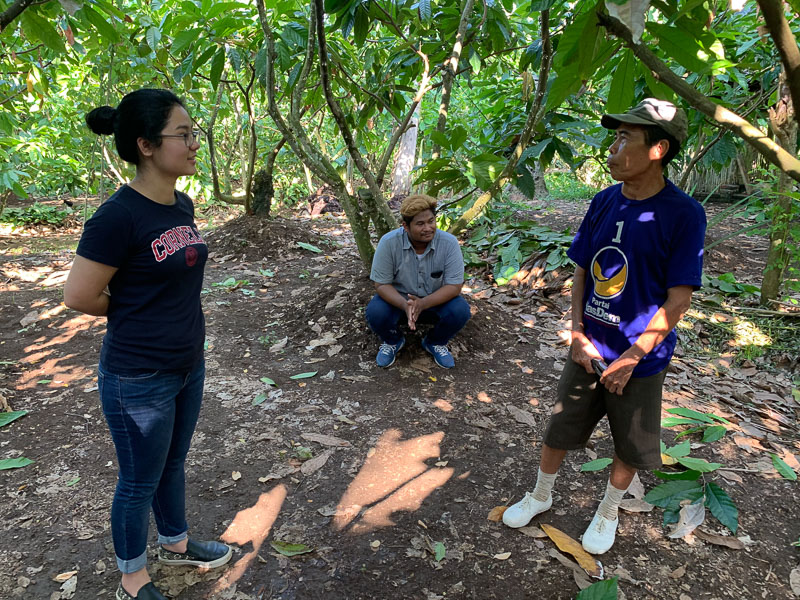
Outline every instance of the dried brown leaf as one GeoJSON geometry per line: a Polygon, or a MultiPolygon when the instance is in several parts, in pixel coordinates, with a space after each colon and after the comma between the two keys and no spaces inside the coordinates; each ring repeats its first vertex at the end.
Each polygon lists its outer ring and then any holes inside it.
{"type": "Polygon", "coordinates": [[[324,466],[334,451],[332,450],[327,450],[321,454],[308,460],[301,465],[300,470],[303,475],[309,475],[315,472],[324,466]]]}
{"type": "Polygon", "coordinates": [[[497,522],[501,521],[503,514],[507,510],[508,506],[495,506],[489,513],[487,519],[493,522],[497,522]]]}
{"type": "Polygon", "coordinates": [[[580,543],[558,529],[548,524],[542,524],[541,528],[556,545],[562,551],[571,554],[577,561],[580,566],[591,576],[597,578],[601,578],[603,573],[603,569],[601,564],[583,549],[580,543]]]}
{"type": "Polygon", "coordinates": [[[523,527],[516,530],[525,535],[536,539],[540,539],[547,538],[547,534],[538,527],[533,525],[528,525],[530,526],[523,527]]]}
{"type": "Polygon", "coordinates": [[[533,414],[525,410],[519,408],[510,404],[506,406],[509,413],[517,422],[531,426],[536,426],[536,420],[533,414]]]}
{"type": "Polygon", "coordinates": [[[740,550],[745,547],[744,543],[736,537],[728,536],[724,536],[708,532],[699,528],[694,531],[694,535],[698,538],[713,544],[730,548],[736,550],[740,550]]]}
{"type": "Polygon", "coordinates": [[[654,505],[650,504],[643,500],[638,498],[628,498],[622,500],[619,506],[619,508],[628,512],[650,512],[654,509],[654,505]]]}
{"type": "Polygon", "coordinates": [[[800,567],[796,567],[791,571],[789,580],[792,591],[796,596],[800,597],[800,567]]]}

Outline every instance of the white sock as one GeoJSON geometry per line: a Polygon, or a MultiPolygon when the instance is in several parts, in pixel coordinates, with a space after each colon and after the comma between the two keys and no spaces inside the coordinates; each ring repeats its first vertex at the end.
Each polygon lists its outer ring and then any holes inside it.
{"type": "Polygon", "coordinates": [[[616,520],[618,517],[618,507],[623,497],[627,490],[623,489],[621,490],[613,486],[609,480],[606,490],[605,495],[600,504],[597,511],[600,515],[609,520],[616,520]]]}
{"type": "Polygon", "coordinates": [[[543,502],[547,501],[548,497],[550,496],[557,474],[558,473],[550,474],[544,473],[539,467],[536,485],[532,493],[533,498],[538,501],[543,502]]]}

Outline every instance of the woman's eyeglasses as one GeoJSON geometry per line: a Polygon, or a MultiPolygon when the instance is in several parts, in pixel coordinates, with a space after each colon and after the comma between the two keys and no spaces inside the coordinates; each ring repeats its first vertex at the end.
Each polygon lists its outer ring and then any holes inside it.
{"type": "Polygon", "coordinates": [[[196,128],[189,133],[177,134],[161,134],[160,137],[163,138],[182,138],[186,147],[188,148],[192,146],[199,138],[200,132],[196,128]]]}

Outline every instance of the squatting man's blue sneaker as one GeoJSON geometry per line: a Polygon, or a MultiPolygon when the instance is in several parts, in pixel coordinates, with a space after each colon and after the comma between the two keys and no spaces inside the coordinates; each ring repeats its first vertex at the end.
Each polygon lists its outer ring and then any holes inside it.
{"type": "Polygon", "coordinates": [[[427,338],[423,338],[421,343],[423,348],[432,355],[437,365],[443,368],[449,369],[454,367],[455,363],[452,355],[446,345],[433,345],[428,343],[427,338]]]}
{"type": "Polygon", "coordinates": [[[402,338],[399,342],[393,345],[385,342],[382,343],[376,357],[376,363],[379,367],[386,368],[392,365],[395,361],[397,355],[403,347],[405,343],[405,338],[402,338]]]}

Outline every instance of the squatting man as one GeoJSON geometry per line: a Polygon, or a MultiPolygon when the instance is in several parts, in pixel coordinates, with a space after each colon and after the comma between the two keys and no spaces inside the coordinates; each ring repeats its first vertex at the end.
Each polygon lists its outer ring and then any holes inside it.
{"type": "Polygon", "coordinates": [[[674,328],[690,305],[693,290],[700,288],[706,219],[701,205],[664,177],[664,169],[687,139],[687,117],[670,102],[649,98],[624,114],[606,114],[601,119],[602,126],[616,133],[607,161],[611,176],[619,183],[595,195],[567,254],[576,265],[572,291],[572,319],[571,350],[559,382],[556,401],[544,439],[535,489],[503,514],[504,524],[517,529],[551,507],[553,482],[567,451],[584,447],[600,419],[606,414],[614,441],[614,455],[605,495],[581,540],[585,551],[601,555],[613,546],[618,524],[618,506],[638,469],[660,468],[660,425],[662,386],[677,339],[674,328]]]}
{"type": "Polygon", "coordinates": [[[403,222],[401,227],[386,234],[380,239],[373,260],[370,278],[375,283],[376,293],[366,308],[366,318],[370,327],[382,341],[375,361],[379,367],[390,367],[407,341],[400,329],[400,319],[404,318],[410,331],[416,331],[418,323],[434,323],[433,327],[421,341],[423,348],[432,355],[437,365],[448,369],[454,367],[455,362],[447,344],[464,326],[470,318],[470,306],[461,295],[464,278],[464,260],[458,241],[452,234],[439,230],[436,225],[436,199],[426,195],[410,195],[402,202],[400,210],[403,222]]]}

